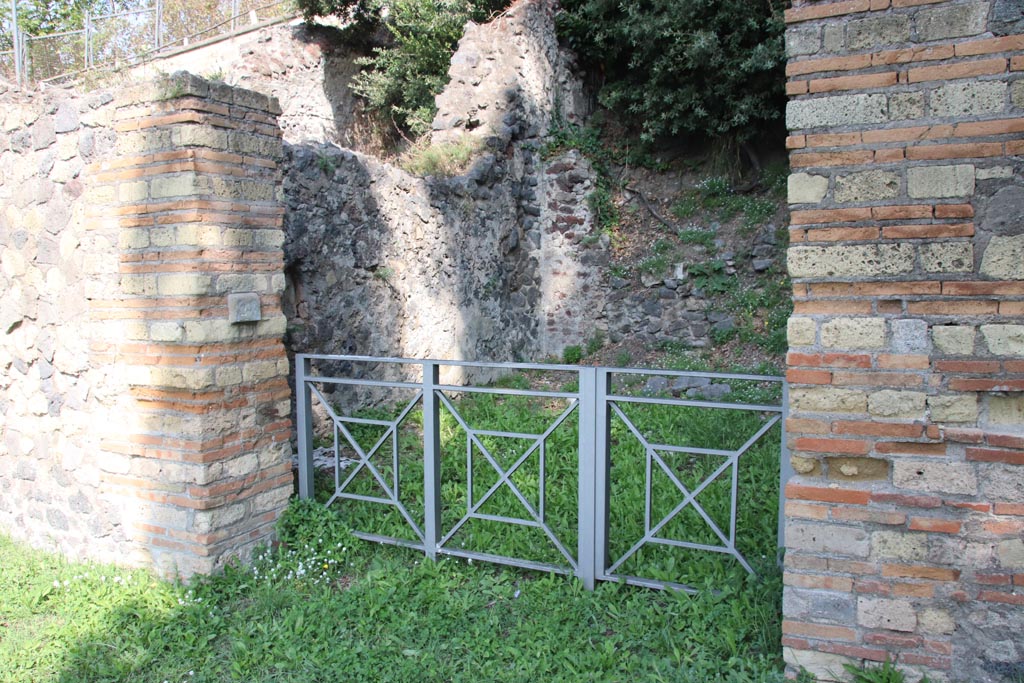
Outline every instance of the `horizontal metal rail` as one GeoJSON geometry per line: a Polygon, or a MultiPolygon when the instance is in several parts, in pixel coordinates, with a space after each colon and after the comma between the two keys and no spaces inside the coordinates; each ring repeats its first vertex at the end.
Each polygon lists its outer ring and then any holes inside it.
{"type": "MultiPolygon", "coordinates": [[[[49,82],[83,73],[95,68],[102,68],[109,59],[97,64],[96,53],[116,45],[123,45],[134,37],[146,35],[148,48],[133,49],[123,55],[123,64],[135,64],[173,49],[180,44],[188,45],[204,35],[227,36],[247,31],[255,27],[240,27],[240,21],[246,17],[256,17],[269,10],[277,9],[277,19],[265,20],[256,27],[295,16],[294,6],[287,0],[277,0],[241,11],[238,2],[234,3],[229,16],[188,34],[168,36],[168,17],[182,10],[181,4],[170,0],[156,0],[155,6],[97,15],[85,14],[85,27],[37,35],[29,35],[23,32],[18,25],[17,3],[11,3],[12,11],[11,33],[14,49],[0,53],[0,56],[11,55],[14,63],[15,79],[19,85],[29,81],[49,82]],[[32,45],[55,41],[66,41],[72,38],[83,43],[82,68],[76,68],[66,61],[61,69],[44,77],[32,76],[39,66],[33,67],[32,45]],[[120,30],[111,33],[102,24],[121,21],[120,30]]],[[[59,45],[52,49],[54,54],[68,56],[67,45],[59,45]]]]}
{"type": "Polygon", "coordinates": [[[356,537],[420,550],[432,559],[444,555],[577,576],[589,590],[597,579],[620,581],[633,585],[695,591],[691,585],[635,575],[631,561],[647,545],[721,554],[734,558],[748,573],[754,571],[737,547],[738,471],[741,457],[778,424],[782,432],[780,482],[783,486],[790,473],[785,450],[784,415],[787,386],[783,377],[737,373],[715,373],[633,368],[584,367],[569,365],[433,360],[347,355],[297,354],[296,375],[300,496],[313,496],[313,400],[319,404],[334,427],[335,489],[327,504],[342,500],[388,506],[398,511],[416,538],[412,539],[355,530],[356,537]],[[623,408],[626,404],[714,410],[747,411],[762,414],[758,427],[737,448],[688,445],[651,438],[623,408]],[[617,558],[609,558],[609,486],[618,471],[612,468],[611,421],[619,420],[646,458],[644,532],[628,542],[629,549],[617,558]],[[767,383],[781,385],[783,400],[780,404],[750,403],[628,394],[610,389],[616,375],[702,378],[717,383],[725,381],[767,383]],[[548,440],[564,425],[577,432],[578,505],[576,512],[577,547],[571,552],[549,521],[546,504],[548,440]],[[546,418],[547,427],[534,431],[502,429],[472,424],[462,415],[456,398],[470,393],[564,400],[561,412],[546,418]],[[476,521],[535,529],[548,539],[558,563],[538,558],[508,556],[455,546],[460,533],[476,521]],[[325,385],[416,392],[392,420],[342,414],[317,387],[325,385]],[[464,509],[453,518],[442,518],[440,414],[443,409],[465,444],[464,509]],[[576,382],[576,389],[508,388],[439,382],[443,368],[559,373],[576,382]],[[423,515],[417,520],[403,501],[401,491],[409,485],[400,481],[399,434],[413,410],[422,411],[423,515]],[[715,521],[697,498],[718,480],[729,490],[729,520],[715,521]],[[675,518],[688,508],[705,524],[709,539],[675,538],[666,534],[675,518]],[[694,484],[687,486],[669,464],[672,455],[708,457],[709,468],[694,484]],[[670,512],[654,517],[654,473],[662,477],[677,498],[658,503],[670,512]],[[349,372],[373,374],[365,379],[314,373],[314,365],[334,366],[347,363],[349,372]],[[495,443],[517,442],[510,464],[504,464],[490,449],[495,443]],[[538,476],[529,489],[521,488],[515,474],[532,460],[529,477],[538,476]],[[482,509],[500,491],[505,491],[502,514],[482,509]],[[354,432],[359,427],[378,430],[363,445],[354,432]],[[487,474],[486,484],[474,491],[474,466],[487,474]],[[382,379],[380,373],[389,366],[408,379],[382,379]],[[362,474],[374,491],[349,489],[362,474]],[[356,455],[345,458],[346,477],[341,476],[341,446],[356,455]],[[390,441],[390,472],[380,468],[390,441]]]}

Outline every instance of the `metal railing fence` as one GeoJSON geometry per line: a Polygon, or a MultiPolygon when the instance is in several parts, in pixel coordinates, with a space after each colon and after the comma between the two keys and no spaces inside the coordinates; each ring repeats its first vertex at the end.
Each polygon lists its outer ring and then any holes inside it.
{"type": "Polygon", "coordinates": [[[84,14],[84,25],[79,29],[34,36],[20,30],[16,18],[6,26],[0,26],[0,41],[13,47],[0,53],[0,77],[19,83],[47,81],[91,70],[129,65],[220,35],[227,35],[264,22],[294,16],[297,12],[294,0],[150,0],[139,8],[105,15],[84,14]]]}
{"type": "Polygon", "coordinates": [[[741,458],[754,457],[771,470],[766,481],[778,483],[779,526],[759,532],[782,547],[783,485],[792,473],[786,455],[783,413],[787,388],[783,378],[772,376],[514,363],[489,363],[301,354],[296,356],[299,497],[314,498],[315,450],[327,456],[334,468],[326,504],[345,502],[357,538],[417,549],[431,559],[451,556],[577,576],[589,590],[600,579],[635,585],[697,590],[670,574],[677,561],[664,553],[681,552],[712,555],[755,573],[739,544],[738,507],[758,503],[762,518],[774,518],[775,501],[754,496],[748,475],[741,476],[741,458]],[[449,379],[452,373],[560,375],[560,382],[479,383],[449,379]],[[698,443],[687,430],[695,428],[697,411],[716,411],[725,430],[698,443]],[[747,383],[758,402],[729,401],[721,389],[728,382],[747,383]],[[517,401],[535,412],[503,424],[500,406],[517,401]],[[389,409],[360,410],[370,394],[389,409]],[[644,376],[665,378],[652,390],[639,384],[644,376]],[[521,534],[522,544],[509,545],[510,534],[521,534]],[[643,410],[660,411],[654,418],[644,420],[643,410]]]}

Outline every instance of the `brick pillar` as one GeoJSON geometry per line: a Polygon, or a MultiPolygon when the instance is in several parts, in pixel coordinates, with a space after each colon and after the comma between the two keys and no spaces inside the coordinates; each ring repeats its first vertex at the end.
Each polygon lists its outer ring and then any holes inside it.
{"type": "Polygon", "coordinates": [[[93,302],[93,316],[107,331],[94,347],[94,359],[121,373],[129,391],[102,430],[103,487],[123,508],[125,533],[133,547],[134,561],[154,565],[164,574],[208,572],[234,555],[246,556],[254,545],[267,539],[291,492],[288,363],[282,342],[285,326],[279,299],[284,287],[279,159],[282,153],[276,100],[256,93],[211,83],[183,73],[121,94],[115,116],[119,157],[89,169],[92,194],[100,200],[95,222],[118,228],[116,291],[93,302]]]}
{"type": "Polygon", "coordinates": [[[826,681],[843,677],[843,665],[894,659],[900,667],[936,681],[1011,681],[1024,675],[1024,329],[1024,34],[1019,2],[918,0],[795,1],[787,16],[791,223],[790,267],[796,308],[789,325],[790,444],[797,476],[787,488],[784,629],[785,656],[791,675],[802,665],[826,681]]]}

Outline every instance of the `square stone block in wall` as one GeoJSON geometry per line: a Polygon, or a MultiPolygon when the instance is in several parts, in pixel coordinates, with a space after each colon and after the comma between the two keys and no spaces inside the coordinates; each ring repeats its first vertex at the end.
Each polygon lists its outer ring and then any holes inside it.
{"type": "Polygon", "coordinates": [[[972,495],[978,492],[978,479],[974,468],[971,464],[934,461],[912,460],[894,461],[893,483],[900,488],[941,493],[972,495]]]}
{"type": "Polygon", "coordinates": [[[835,201],[841,203],[867,202],[894,198],[899,195],[900,187],[900,176],[895,173],[877,170],[873,170],[840,176],[836,180],[834,196],[835,201]]]}
{"type": "Polygon", "coordinates": [[[889,15],[872,16],[862,19],[853,20],[848,23],[846,31],[846,39],[847,47],[851,50],[860,50],[904,43],[910,41],[911,29],[910,16],[903,14],[891,14],[889,15]]]}
{"type": "Polygon", "coordinates": [[[874,123],[884,123],[887,119],[887,100],[884,94],[859,94],[830,96],[789,102],[786,111],[786,123],[789,130],[849,125],[856,125],[874,123]]]}
{"type": "Polygon", "coordinates": [[[974,268],[974,249],[972,243],[964,241],[958,242],[934,243],[922,245],[920,253],[921,266],[927,272],[935,273],[972,272],[974,268]]]}
{"type": "Polygon", "coordinates": [[[882,390],[868,395],[868,410],[871,415],[884,418],[917,419],[923,418],[925,413],[926,395],[920,392],[889,390],[882,390]]]}
{"type": "Polygon", "coordinates": [[[228,294],[227,298],[228,302],[228,320],[232,323],[257,322],[261,320],[261,312],[260,299],[258,294],[250,292],[251,293],[236,293],[228,294]]]}
{"type": "Polygon", "coordinates": [[[1005,81],[967,81],[955,81],[937,88],[930,93],[928,98],[931,115],[937,117],[963,118],[996,113],[1004,110],[1008,85],[1005,81]]]}
{"type": "Polygon", "coordinates": [[[821,344],[827,348],[848,349],[879,349],[885,346],[886,327],[884,318],[836,318],[823,324],[821,330],[821,344]]]}
{"type": "Polygon", "coordinates": [[[974,326],[958,325],[940,325],[932,328],[932,336],[935,347],[944,354],[953,355],[973,355],[976,332],[974,326]]]}
{"type": "Polygon", "coordinates": [[[1005,325],[993,324],[991,325],[982,325],[980,329],[990,352],[996,356],[1024,357],[1024,325],[1005,325]]]}
{"type": "Polygon", "coordinates": [[[914,22],[918,41],[924,42],[957,37],[976,35],[984,31],[990,6],[990,2],[971,2],[962,4],[947,4],[941,7],[920,9],[915,15],[914,22]]]}
{"type": "Polygon", "coordinates": [[[975,186],[975,170],[973,165],[966,164],[956,165],[912,167],[907,170],[908,182],[908,195],[912,198],[942,198],[965,197],[971,196],[974,192],[975,186]]]}
{"type": "Polygon", "coordinates": [[[1013,395],[1001,396],[992,396],[989,401],[988,410],[988,423],[995,425],[1002,425],[1024,431],[1024,394],[1018,393],[1013,395]]]}
{"type": "Polygon", "coordinates": [[[829,183],[829,177],[804,173],[792,173],[788,179],[788,204],[815,204],[820,202],[827,194],[829,183]]]}
{"type": "MultiPolygon", "coordinates": [[[[989,277],[1008,280],[1024,280],[1024,234],[1013,236],[996,236],[991,239],[986,247],[982,258],[981,273],[989,277]]],[[[1018,217],[1018,229],[1020,229],[1020,222],[1024,221],[1024,217],[1018,217]]]]}

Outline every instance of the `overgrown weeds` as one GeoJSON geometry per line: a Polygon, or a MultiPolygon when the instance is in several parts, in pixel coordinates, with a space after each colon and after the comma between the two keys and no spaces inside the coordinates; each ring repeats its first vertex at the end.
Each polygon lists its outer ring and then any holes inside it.
{"type": "Polygon", "coordinates": [[[688,220],[703,210],[723,222],[730,221],[738,216],[742,218],[742,229],[748,234],[772,218],[778,207],[779,201],[776,188],[777,174],[773,167],[771,171],[766,171],[762,180],[770,192],[766,195],[737,193],[726,176],[710,176],[699,182],[695,188],[684,193],[672,206],[672,214],[680,220],[688,220]]]}

